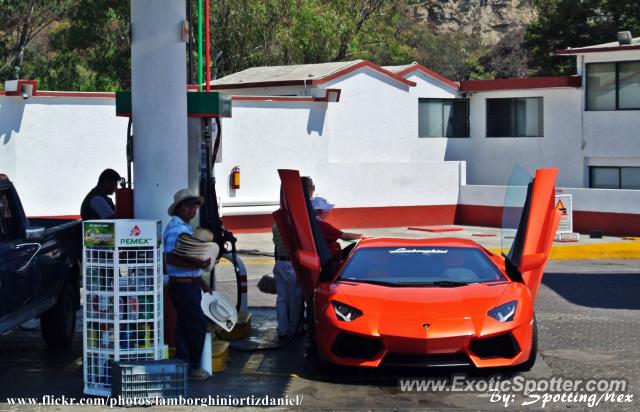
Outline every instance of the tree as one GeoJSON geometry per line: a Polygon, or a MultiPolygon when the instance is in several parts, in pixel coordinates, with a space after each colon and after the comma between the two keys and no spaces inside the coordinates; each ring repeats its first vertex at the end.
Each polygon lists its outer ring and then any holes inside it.
{"type": "Polygon", "coordinates": [[[482,79],[491,79],[495,77],[495,73],[484,68],[480,63],[479,59],[488,51],[488,47],[481,45],[480,36],[474,35],[468,35],[461,32],[451,32],[437,33],[426,26],[415,31],[410,43],[415,49],[416,61],[436,72],[456,81],[471,79],[475,80],[482,79]]]}
{"type": "Polygon", "coordinates": [[[0,0],[0,77],[5,78],[20,78],[26,50],[36,37],[53,23],[62,18],[70,8],[71,0],[0,0]]]}
{"type": "Polygon", "coordinates": [[[215,1],[212,19],[213,57],[221,53],[221,59],[214,63],[214,69],[221,77],[253,66],[302,64],[361,59],[367,59],[382,64],[404,63],[413,57],[411,47],[404,43],[404,35],[399,28],[402,20],[403,3],[399,0],[232,0],[215,1]]]}
{"type": "Polygon", "coordinates": [[[527,29],[525,35],[525,46],[530,52],[529,66],[537,75],[548,75],[575,74],[575,59],[555,55],[556,50],[571,47],[579,47],[615,41],[617,31],[629,30],[636,33],[640,33],[640,13],[637,0],[536,0],[535,5],[538,11],[538,17],[527,29]]]}
{"type": "Polygon", "coordinates": [[[108,91],[125,90],[130,88],[130,47],[128,30],[129,26],[130,7],[129,2],[117,0],[76,0],[75,7],[68,14],[68,18],[52,30],[49,35],[49,52],[45,55],[33,56],[30,68],[33,77],[37,78],[44,88],[63,90],[77,90],[84,91],[95,90],[108,91]]]}

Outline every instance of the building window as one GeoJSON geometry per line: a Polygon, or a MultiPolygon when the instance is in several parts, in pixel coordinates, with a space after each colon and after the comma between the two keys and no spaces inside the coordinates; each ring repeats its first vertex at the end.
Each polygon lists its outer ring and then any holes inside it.
{"type": "Polygon", "coordinates": [[[586,64],[586,106],[587,110],[596,111],[601,110],[621,110],[640,109],[640,61],[631,61],[627,62],[599,63],[586,64]]]}
{"type": "Polygon", "coordinates": [[[419,137],[469,137],[469,112],[467,99],[432,99],[420,98],[418,110],[419,124],[419,137]]]}
{"type": "Polygon", "coordinates": [[[543,97],[529,97],[527,98],[498,98],[486,100],[487,118],[487,137],[543,137],[543,97]]]}
{"type": "Polygon", "coordinates": [[[591,188],[610,189],[640,189],[640,167],[608,167],[592,166],[590,169],[590,178],[589,187],[591,188]]]}

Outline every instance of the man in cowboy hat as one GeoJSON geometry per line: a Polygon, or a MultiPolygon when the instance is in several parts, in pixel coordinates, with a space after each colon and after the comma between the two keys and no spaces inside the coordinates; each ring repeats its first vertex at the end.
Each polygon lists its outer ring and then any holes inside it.
{"type": "Polygon", "coordinates": [[[201,308],[201,289],[208,293],[212,291],[200,275],[202,269],[208,267],[211,263],[211,259],[200,261],[184,257],[174,253],[178,237],[184,233],[193,234],[193,230],[189,223],[195,216],[198,208],[204,203],[204,199],[186,189],[182,189],[174,194],[174,202],[168,207],[168,213],[172,218],[165,228],[163,237],[167,271],[169,275],[169,295],[176,310],[177,318],[175,334],[176,344],[176,357],[188,363],[189,367],[189,378],[195,380],[207,380],[211,375],[200,367],[200,361],[207,330],[207,320],[201,308]]]}

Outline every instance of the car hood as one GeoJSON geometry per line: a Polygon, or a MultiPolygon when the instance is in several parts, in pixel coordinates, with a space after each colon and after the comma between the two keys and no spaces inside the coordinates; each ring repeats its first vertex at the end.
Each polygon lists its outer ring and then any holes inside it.
{"type": "Polygon", "coordinates": [[[336,293],[332,298],[362,310],[371,329],[383,334],[406,333],[407,326],[426,323],[432,324],[434,332],[440,330],[444,333],[455,331],[465,334],[476,333],[480,331],[487,317],[487,312],[494,307],[510,286],[509,282],[477,284],[455,287],[392,287],[344,281],[336,283],[336,293]]]}

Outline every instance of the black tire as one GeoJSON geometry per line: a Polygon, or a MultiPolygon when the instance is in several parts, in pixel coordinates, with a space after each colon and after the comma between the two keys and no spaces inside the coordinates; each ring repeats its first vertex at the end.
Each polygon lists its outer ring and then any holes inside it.
{"type": "Polygon", "coordinates": [[[75,334],[76,324],[76,310],[74,302],[75,295],[72,285],[66,281],[61,291],[56,304],[42,315],[40,319],[41,329],[42,335],[45,342],[50,348],[66,348],[70,347],[75,334]]]}
{"type": "Polygon", "coordinates": [[[314,316],[312,307],[312,303],[307,302],[305,308],[305,312],[306,332],[304,347],[305,347],[305,354],[307,358],[314,361],[317,357],[317,353],[316,334],[314,316]]]}
{"type": "Polygon", "coordinates": [[[534,314],[534,321],[533,326],[532,337],[531,352],[528,360],[521,364],[515,365],[514,369],[519,372],[525,372],[531,370],[534,365],[536,361],[537,356],[538,340],[538,336],[537,321],[534,314]]]}
{"type": "Polygon", "coordinates": [[[330,369],[330,364],[320,358],[318,354],[316,337],[315,321],[312,307],[313,303],[307,303],[305,317],[307,330],[306,330],[304,348],[305,346],[305,359],[307,363],[312,369],[315,374],[326,374],[330,369]]]}

